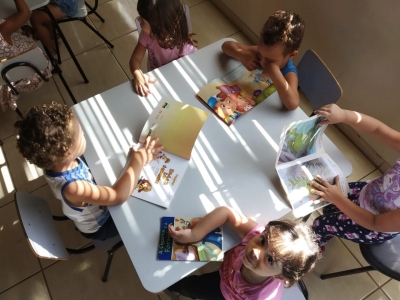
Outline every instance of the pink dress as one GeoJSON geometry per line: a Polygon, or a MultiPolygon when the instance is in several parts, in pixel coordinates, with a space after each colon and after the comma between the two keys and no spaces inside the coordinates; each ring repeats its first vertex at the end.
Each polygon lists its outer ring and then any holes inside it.
{"type": "MultiPolygon", "coordinates": [[[[12,45],[8,44],[0,33],[0,60],[8,59],[13,58],[37,47],[36,43],[30,38],[25,36],[18,33],[12,33],[11,36],[12,41],[12,45]]],[[[15,110],[17,106],[16,101],[18,99],[18,95],[14,95],[11,90],[7,85],[2,85],[4,86],[0,86],[0,108],[4,111],[8,108],[15,110]]],[[[36,74],[31,77],[23,79],[12,83],[13,85],[19,92],[32,91],[40,87],[43,81],[39,75],[36,74]]],[[[42,70],[42,72],[45,76],[47,78],[51,77],[51,69],[52,69],[50,61],[48,61],[48,65],[45,70],[42,70]]],[[[0,24],[6,21],[0,18],[0,24]]]]}
{"type": "Polygon", "coordinates": [[[183,50],[181,54],[179,54],[179,49],[176,47],[172,49],[165,49],[160,46],[156,40],[142,30],[139,36],[139,42],[146,48],[148,52],[148,56],[147,71],[150,71],[154,69],[158,68],[179,58],[194,52],[198,49],[194,45],[188,44],[184,45],[183,50]]]}
{"type": "Polygon", "coordinates": [[[260,284],[254,285],[245,281],[241,274],[240,270],[243,263],[242,259],[245,248],[248,242],[255,236],[264,231],[265,226],[258,224],[243,238],[241,243],[225,253],[223,262],[220,268],[220,275],[221,279],[220,286],[221,291],[225,299],[232,300],[280,300],[284,284],[282,280],[277,280],[272,277],[260,284]]]}

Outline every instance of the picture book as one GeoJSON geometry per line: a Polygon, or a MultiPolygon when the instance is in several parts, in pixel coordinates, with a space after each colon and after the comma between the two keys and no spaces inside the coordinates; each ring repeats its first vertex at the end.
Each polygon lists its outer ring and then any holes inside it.
{"type": "Polygon", "coordinates": [[[200,109],[178,101],[172,99],[168,100],[161,100],[149,117],[141,133],[139,144],[143,144],[148,136],[153,136],[159,138],[158,144],[164,146],[161,157],[152,161],[144,167],[132,196],[161,206],[167,208],[174,194],[177,189],[188,166],[193,147],[201,129],[209,114],[209,113],[200,109]]]}
{"type": "Polygon", "coordinates": [[[276,169],[293,210],[295,217],[307,215],[313,211],[329,204],[328,202],[318,200],[319,196],[311,194],[311,181],[317,180],[317,174],[331,184],[334,184],[334,179],[338,174],[341,189],[344,195],[347,195],[349,188],[346,179],[337,165],[325,151],[322,142],[323,133],[327,125],[316,125],[324,118],[319,116],[314,116],[308,119],[292,123],[285,127],[282,134],[276,164],[276,169]]]}
{"type": "Polygon", "coordinates": [[[176,229],[182,229],[191,228],[194,221],[198,218],[182,217],[162,217],[161,220],[159,244],[158,245],[157,253],[158,260],[192,261],[223,261],[222,243],[223,235],[223,230],[222,226],[215,229],[209,233],[200,241],[196,243],[182,244],[173,240],[168,231],[168,227],[172,225],[176,229]]]}
{"type": "Polygon", "coordinates": [[[257,69],[249,72],[242,64],[238,66],[223,77],[215,79],[210,82],[200,89],[197,95],[198,99],[219,118],[229,126],[235,122],[240,117],[265,100],[269,96],[277,90],[271,80],[262,75],[263,69],[257,69]]]}

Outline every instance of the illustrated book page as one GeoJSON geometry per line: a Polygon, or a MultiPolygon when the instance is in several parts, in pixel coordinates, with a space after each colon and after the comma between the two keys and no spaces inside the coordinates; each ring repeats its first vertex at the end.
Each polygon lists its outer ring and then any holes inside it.
{"type": "Polygon", "coordinates": [[[188,166],[192,149],[201,129],[209,114],[208,112],[202,110],[175,100],[171,99],[172,100],[160,101],[157,107],[155,107],[144,127],[138,143],[143,144],[148,136],[155,136],[159,138],[158,144],[163,145],[162,156],[146,165],[143,169],[136,188],[131,195],[133,196],[166,208],[168,207],[174,194],[178,187],[188,166]]]}
{"type": "Polygon", "coordinates": [[[222,243],[223,235],[223,230],[222,226],[216,228],[209,233],[200,241],[196,243],[182,244],[174,241],[168,231],[168,227],[172,226],[176,229],[181,229],[190,228],[193,218],[189,217],[162,217],[160,225],[160,235],[158,247],[158,252],[157,256],[158,260],[192,261],[223,261],[222,243]]]}
{"type": "Polygon", "coordinates": [[[344,195],[347,195],[349,188],[346,179],[338,166],[325,151],[322,142],[323,133],[327,125],[316,125],[324,118],[315,116],[308,119],[292,123],[285,127],[281,137],[280,146],[276,163],[276,169],[287,196],[296,216],[303,216],[330,203],[318,200],[319,196],[311,194],[311,181],[316,180],[317,174],[331,184],[334,184],[334,179],[338,174],[341,189],[344,195]]]}
{"type": "Polygon", "coordinates": [[[222,78],[214,79],[199,90],[197,94],[198,99],[220,119],[229,126],[235,122],[238,118],[246,113],[265,100],[269,96],[277,90],[271,80],[262,75],[262,69],[258,69],[253,71],[249,71],[242,65],[240,65],[222,78]]]}

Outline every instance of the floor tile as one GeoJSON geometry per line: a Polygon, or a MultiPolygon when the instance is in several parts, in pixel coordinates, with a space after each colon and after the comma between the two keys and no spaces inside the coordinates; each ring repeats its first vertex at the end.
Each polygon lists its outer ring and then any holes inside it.
{"type": "MultiPolygon", "coordinates": [[[[116,59],[128,78],[131,80],[134,79],[130,70],[129,61],[131,57],[133,50],[138,42],[139,34],[135,31],[114,40],[113,41],[115,47],[111,50],[116,59]]],[[[146,53],[141,64],[141,68],[144,73],[148,72],[147,71],[147,63],[148,57],[147,53],[146,53]]]]}
{"type": "MultiPolygon", "coordinates": [[[[102,45],[77,56],[77,58],[89,81],[89,83],[85,84],[76,67],[71,58],[63,62],[62,69],[64,76],[73,94],[78,102],[86,99],[118,85],[128,80],[128,78],[112,54],[110,56],[110,50],[104,45],[102,45]]],[[[56,78],[56,82],[67,104],[71,105],[73,104],[59,78],[56,78]]]]}
{"type": "Polygon", "coordinates": [[[15,190],[19,190],[27,192],[30,192],[46,184],[46,182],[43,176],[43,170],[27,162],[16,149],[16,145],[15,136],[4,140],[3,150],[5,154],[7,160],[10,173],[14,184],[15,190]]]}
{"type": "MultiPolygon", "coordinates": [[[[64,34],[67,41],[74,54],[77,55],[89,50],[102,44],[104,44],[103,40],[99,37],[86,26],[83,22],[79,21],[73,21],[60,24],[61,29],[64,34]]],[[[59,38],[58,43],[60,50],[61,60],[64,61],[71,57],[64,43],[59,38]]],[[[87,18],[89,24],[96,28],[89,18],[87,18]]]]}
{"type": "Polygon", "coordinates": [[[378,290],[363,300],[388,300],[389,298],[383,293],[381,289],[378,290]]]}
{"type": "Polygon", "coordinates": [[[13,201],[14,197],[15,187],[11,176],[9,167],[5,158],[5,156],[2,145],[0,147],[0,201],[0,207],[1,207],[13,201]]]}
{"type": "Polygon", "coordinates": [[[194,6],[206,1],[207,0],[184,0],[183,2],[189,6],[190,7],[194,6]]]}
{"type": "Polygon", "coordinates": [[[137,0],[115,0],[106,2],[98,7],[97,12],[99,14],[106,20],[103,24],[95,15],[89,15],[92,22],[99,31],[106,38],[111,41],[117,38],[136,30],[135,20],[138,15],[137,10],[137,0]]]}
{"type": "Polygon", "coordinates": [[[304,281],[307,287],[309,294],[309,300],[318,300],[322,299],[326,300],[347,299],[361,299],[365,297],[378,287],[370,277],[366,274],[360,274],[335,278],[331,279],[321,280],[319,275],[359,267],[360,265],[351,254],[337,238],[333,238],[326,246],[326,250],[321,260],[316,265],[315,269],[309,274],[304,277],[304,281]]]}
{"type": "Polygon", "coordinates": [[[61,300],[78,299],[76,300],[97,299],[139,299],[158,300],[157,295],[148,292],[143,288],[124,246],[115,253],[110,270],[107,283],[102,283],[101,278],[104,270],[107,254],[96,251],[92,251],[85,254],[75,255],[71,256],[69,260],[57,263],[44,270],[44,274],[49,287],[50,293],[54,299],[61,300]]]}
{"type": "Polygon", "coordinates": [[[5,290],[16,284],[39,271],[40,271],[40,268],[38,260],[32,252],[24,235],[24,233],[19,221],[16,208],[14,203],[10,203],[0,208],[0,250],[1,248],[0,263],[1,268],[0,277],[0,292],[5,290]]]}
{"type": "Polygon", "coordinates": [[[391,280],[385,285],[381,288],[386,295],[392,300],[396,300],[399,299],[400,291],[400,282],[395,280],[391,280]]]}
{"type": "Polygon", "coordinates": [[[193,37],[198,41],[198,47],[199,49],[214,42],[238,32],[238,28],[225,18],[221,12],[209,1],[206,1],[190,8],[191,20],[192,18],[193,31],[197,34],[193,37]]]}
{"type": "Polygon", "coordinates": [[[50,300],[51,298],[48,292],[44,278],[41,272],[26,280],[14,287],[1,294],[0,295],[0,300],[15,299],[33,300],[35,299],[46,300],[50,300]]]}
{"type": "Polygon", "coordinates": [[[254,45],[252,41],[246,36],[241,32],[238,32],[228,37],[235,39],[238,43],[239,43],[247,45],[254,45]]]}

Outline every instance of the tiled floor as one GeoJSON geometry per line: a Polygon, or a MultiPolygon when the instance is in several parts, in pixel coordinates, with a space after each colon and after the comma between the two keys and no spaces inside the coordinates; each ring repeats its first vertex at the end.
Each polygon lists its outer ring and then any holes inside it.
{"type": "MultiPolygon", "coordinates": [[[[157,295],[148,292],[143,288],[124,248],[118,251],[114,259],[107,284],[100,281],[107,255],[94,251],[83,255],[73,256],[68,260],[57,262],[38,259],[33,255],[23,235],[18,219],[13,199],[14,190],[23,190],[40,196],[48,200],[54,214],[61,214],[58,202],[53,200],[51,193],[42,176],[41,171],[27,164],[15,149],[15,139],[13,124],[17,119],[17,115],[13,111],[0,112],[0,138],[5,143],[0,149],[0,285],[0,299],[111,299],[168,299],[164,293],[157,295]]],[[[76,98],[80,101],[127,81],[132,78],[128,68],[128,60],[138,38],[134,20],[137,15],[135,0],[100,0],[98,11],[107,21],[102,24],[95,16],[89,19],[116,47],[111,50],[82,24],[77,22],[66,24],[62,27],[90,82],[84,85],[72,61],[62,46],[62,52],[64,60],[61,66],[65,76],[76,98]]],[[[376,272],[367,273],[323,281],[318,276],[322,273],[337,271],[366,264],[355,244],[335,239],[328,244],[326,252],[314,271],[305,278],[311,299],[399,299],[399,283],[376,272]]],[[[233,37],[245,43],[250,43],[215,7],[210,1],[198,0],[185,0],[190,8],[193,26],[200,48],[224,37],[233,37]]],[[[328,133],[332,139],[352,162],[354,171],[348,180],[355,181],[364,178],[373,178],[379,174],[371,163],[365,158],[335,129],[331,128],[328,133]]],[[[17,103],[22,112],[35,104],[54,102],[72,104],[58,78],[52,78],[49,83],[43,85],[39,90],[22,95],[17,103]]],[[[84,246],[88,242],[78,234],[71,222],[67,221],[57,225],[64,242],[71,247],[84,246]]]]}

